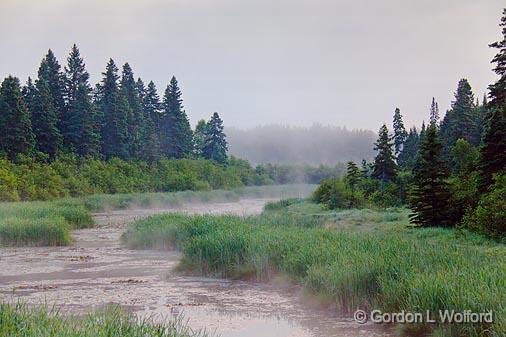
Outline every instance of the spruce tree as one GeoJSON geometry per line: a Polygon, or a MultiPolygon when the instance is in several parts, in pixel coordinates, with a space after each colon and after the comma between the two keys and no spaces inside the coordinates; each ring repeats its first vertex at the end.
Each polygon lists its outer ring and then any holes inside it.
{"type": "Polygon", "coordinates": [[[480,150],[480,161],[479,165],[480,171],[479,187],[482,192],[486,192],[493,183],[493,176],[498,173],[505,172],[506,168],[506,9],[504,9],[500,25],[502,28],[503,39],[490,46],[499,50],[492,61],[497,66],[493,69],[499,78],[495,83],[489,86],[491,100],[487,107],[488,108],[483,139],[483,145],[480,150]]]}
{"type": "Polygon", "coordinates": [[[346,181],[352,192],[354,195],[357,186],[360,181],[362,175],[358,167],[353,161],[349,161],[347,164],[347,168],[346,181]]]}
{"type": "Polygon", "coordinates": [[[56,112],[58,120],[58,125],[61,134],[63,131],[60,124],[63,112],[65,108],[64,91],[65,84],[64,83],[64,77],[61,71],[60,65],[51,49],[50,48],[41,63],[38,72],[38,79],[47,83],[50,95],[52,99],[51,102],[56,112]]]}
{"type": "Polygon", "coordinates": [[[378,152],[374,160],[373,170],[372,175],[375,178],[385,182],[394,180],[396,176],[397,166],[395,162],[395,158],[392,149],[393,145],[391,142],[392,138],[389,134],[388,127],[384,124],[379,131],[379,138],[375,144],[375,148],[378,152]]]}
{"type": "Polygon", "coordinates": [[[397,156],[401,153],[404,143],[406,139],[407,135],[403,122],[401,113],[399,108],[396,108],[395,111],[393,119],[393,128],[394,134],[393,139],[394,143],[395,155],[397,156]]]}
{"type": "Polygon", "coordinates": [[[36,149],[41,152],[48,154],[51,158],[55,158],[62,149],[62,137],[58,128],[58,124],[57,111],[53,104],[53,100],[49,89],[49,85],[43,78],[36,81],[36,91],[33,108],[31,112],[31,119],[33,131],[36,141],[36,149]]]}
{"type": "Polygon", "coordinates": [[[432,99],[430,110],[430,119],[429,117],[430,124],[433,124],[437,126],[439,122],[439,109],[438,104],[434,97],[432,99]]]}
{"type": "Polygon", "coordinates": [[[444,154],[448,157],[451,149],[459,138],[463,138],[464,139],[474,146],[479,146],[479,139],[475,139],[474,135],[476,134],[475,128],[474,117],[475,110],[474,97],[470,84],[466,79],[460,79],[457,90],[455,94],[455,99],[452,103],[452,109],[448,111],[441,123],[440,130],[441,137],[444,147],[444,154]]]}
{"type": "Polygon", "coordinates": [[[227,153],[228,149],[227,145],[226,136],[223,130],[224,130],[223,123],[217,112],[215,112],[207,124],[207,134],[204,145],[203,150],[203,157],[206,159],[212,160],[220,164],[225,164],[227,161],[227,153]]]}
{"type": "Polygon", "coordinates": [[[60,123],[65,148],[69,151],[76,151],[79,155],[97,157],[100,152],[100,121],[98,112],[92,101],[92,90],[89,81],[89,75],[85,68],[85,64],[76,45],[74,44],[67,59],[67,64],[64,69],[65,77],[65,95],[66,105],[60,123]]]}
{"type": "Polygon", "coordinates": [[[14,159],[17,154],[28,154],[34,149],[34,137],[31,124],[30,115],[22,96],[19,80],[13,76],[9,76],[3,80],[0,89],[0,130],[3,130],[0,134],[0,151],[6,154],[8,159],[14,159]]]}
{"type": "Polygon", "coordinates": [[[414,171],[413,188],[410,194],[410,207],[413,212],[410,216],[410,222],[423,227],[434,226],[448,226],[452,225],[449,216],[448,209],[451,196],[447,180],[449,175],[447,165],[442,155],[443,146],[437,136],[437,130],[435,124],[431,124],[428,128],[423,141],[420,146],[420,151],[414,171]]]}
{"type": "Polygon", "coordinates": [[[409,170],[413,168],[415,164],[416,157],[418,150],[418,145],[420,136],[418,134],[416,127],[412,127],[409,131],[405,141],[402,150],[397,159],[397,164],[403,169],[407,169],[409,170]]]}
{"type": "Polygon", "coordinates": [[[118,69],[111,58],[107,65],[101,84],[97,87],[96,100],[102,116],[101,130],[102,148],[102,154],[107,159],[114,157],[118,157],[122,159],[129,159],[128,134],[128,102],[125,96],[120,94],[118,83],[119,76],[117,75],[118,69]]]}
{"type": "Polygon", "coordinates": [[[146,89],[142,80],[139,78],[136,84],[137,92],[142,104],[143,119],[144,123],[141,131],[142,145],[142,151],[140,158],[151,162],[159,159],[160,155],[159,130],[158,125],[160,113],[160,103],[156,88],[152,81],[148,84],[148,88],[146,89]]]}
{"type": "Polygon", "coordinates": [[[163,110],[160,123],[161,131],[161,137],[160,141],[161,145],[162,153],[169,158],[183,158],[191,156],[193,152],[193,135],[188,118],[183,108],[180,90],[176,78],[173,76],[165,91],[163,103],[163,110]]]}
{"type": "Polygon", "coordinates": [[[194,137],[194,153],[197,158],[202,158],[203,156],[203,152],[207,137],[208,133],[208,125],[206,121],[202,119],[200,120],[199,120],[195,128],[194,137]]]}
{"type": "Polygon", "coordinates": [[[120,93],[128,103],[127,113],[128,135],[128,149],[130,158],[139,159],[143,156],[143,152],[146,147],[147,140],[144,134],[144,114],[141,100],[138,93],[138,87],[133,75],[133,71],[128,63],[125,63],[122,70],[122,75],[120,85],[120,93]]]}

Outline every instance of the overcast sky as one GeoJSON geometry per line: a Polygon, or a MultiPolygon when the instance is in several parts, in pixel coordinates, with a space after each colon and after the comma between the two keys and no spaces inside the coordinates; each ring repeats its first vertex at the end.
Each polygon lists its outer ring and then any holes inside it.
{"type": "Polygon", "coordinates": [[[184,103],[193,125],[199,118],[206,118],[215,110],[221,114],[227,126],[247,127],[275,123],[303,126],[318,123],[377,130],[382,122],[390,122],[395,106],[401,109],[407,125],[418,124],[426,118],[432,96],[436,97],[442,110],[449,108],[458,80],[463,77],[468,78],[476,95],[481,98],[487,87],[495,78],[490,61],[495,52],[487,46],[500,38],[499,22],[504,0],[361,0],[71,0],[0,0],[0,76],[15,75],[25,82],[27,77],[35,75],[39,63],[48,48],[52,48],[63,65],[72,43],[78,44],[93,82],[98,81],[108,59],[112,57],[118,65],[129,62],[136,74],[146,82],[153,80],[162,92],[173,73],[179,79],[183,94],[184,103]]]}

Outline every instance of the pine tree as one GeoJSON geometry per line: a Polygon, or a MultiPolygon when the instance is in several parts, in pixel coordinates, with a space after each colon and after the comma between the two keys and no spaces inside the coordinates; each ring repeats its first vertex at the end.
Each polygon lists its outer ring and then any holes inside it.
{"type": "Polygon", "coordinates": [[[129,64],[125,63],[122,70],[122,75],[120,85],[120,93],[126,99],[128,106],[127,113],[128,135],[128,149],[130,158],[139,159],[143,156],[143,152],[146,147],[147,140],[144,134],[144,114],[141,100],[138,94],[138,86],[134,79],[133,72],[129,64]]]}
{"type": "Polygon", "coordinates": [[[437,136],[437,130],[435,124],[431,124],[427,130],[425,137],[420,147],[420,151],[414,171],[414,177],[413,188],[410,195],[410,206],[413,212],[410,216],[410,222],[423,227],[432,226],[448,226],[452,225],[449,219],[448,209],[451,196],[448,184],[446,181],[449,175],[447,165],[442,155],[443,146],[437,136]]]}
{"type": "Polygon", "coordinates": [[[165,91],[163,103],[163,111],[160,122],[161,132],[161,137],[160,141],[161,145],[162,153],[169,158],[183,158],[191,156],[193,152],[193,135],[188,118],[183,108],[180,90],[176,78],[173,76],[165,91]]]}
{"type": "Polygon", "coordinates": [[[101,84],[97,87],[96,100],[103,119],[101,125],[102,152],[103,156],[107,159],[114,157],[118,157],[122,159],[129,159],[128,136],[128,102],[125,96],[120,94],[118,83],[119,76],[117,75],[118,69],[111,58],[107,65],[101,84]]]}
{"type": "Polygon", "coordinates": [[[347,164],[347,168],[346,181],[348,185],[349,185],[351,189],[353,194],[354,194],[357,186],[361,179],[362,175],[358,167],[353,161],[349,161],[347,164]]]}
{"type": "Polygon", "coordinates": [[[38,80],[41,80],[47,83],[50,95],[52,99],[51,102],[55,110],[58,121],[58,125],[61,134],[63,131],[59,121],[61,120],[63,112],[65,108],[64,91],[65,84],[64,83],[64,77],[61,71],[61,68],[54,54],[50,48],[42,61],[38,71],[38,80]]]}
{"type": "Polygon", "coordinates": [[[55,158],[62,149],[62,137],[58,128],[58,121],[57,114],[49,88],[49,84],[44,79],[39,79],[36,83],[36,92],[33,109],[31,112],[31,119],[33,131],[36,141],[36,149],[41,152],[48,154],[51,158],[55,158]]]}
{"type": "Polygon", "coordinates": [[[393,126],[394,134],[393,139],[394,143],[395,155],[397,156],[401,153],[404,143],[406,139],[407,135],[403,122],[401,113],[399,108],[396,108],[395,111],[393,119],[393,126]]]}
{"type": "Polygon", "coordinates": [[[9,159],[14,159],[17,154],[28,154],[34,149],[34,137],[31,126],[30,115],[23,100],[19,80],[14,77],[10,76],[5,78],[0,87],[0,130],[3,130],[0,134],[0,152],[4,152],[9,159]]]}
{"type": "Polygon", "coordinates": [[[361,173],[363,178],[367,178],[370,176],[371,168],[371,164],[369,163],[364,159],[362,159],[361,166],[361,173]]]}
{"type": "Polygon", "coordinates": [[[499,78],[495,83],[489,86],[491,100],[488,106],[485,131],[483,137],[483,145],[480,150],[480,172],[479,187],[482,192],[486,192],[493,183],[493,176],[498,173],[505,172],[506,168],[506,9],[504,9],[501,23],[503,39],[490,46],[499,50],[492,61],[497,66],[493,69],[499,78]]]}
{"type": "Polygon", "coordinates": [[[69,151],[75,151],[80,155],[97,157],[100,152],[100,122],[97,109],[92,102],[92,90],[89,81],[89,75],[85,68],[85,64],[76,45],[74,44],[67,60],[67,65],[64,69],[65,75],[64,79],[65,83],[65,95],[66,105],[60,121],[60,127],[64,141],[65,148],[69,151]]]}
{"type": "Polygon", "coordinates": [[[374,161],[374,168],[372,174],[373,177],[382,181],[385,182],[394,180],[396,176],[397,166],[395,162],[395,157],[394,157],[392,148],[393,144],[391,142],[392,138],[389,134],[387,126],[384,124],[379,131],[379,137],[376,143],[374,149],[378,151],[374,161]]]}
{"type": "Polygon", "coordinates": [[[207,137],[208,131],[208,127],[207,123],[205,120],[201,119],[202,120],[199,120],[195,128],[194,137],[194,153],[197,158],[202,158],[203,156],[203,152],[207,137]]]}
{"type": "Polygon", "coordinates": [[[432,99],[430,110],[430,124],[433,124],[437,126],[439,122],[439,109],[438,104],[434,97],[432,99]]]}
{"type": "Polygon", "coordinates": [[[405,141],[403,149],[399,155],[397,162],[399,166],[404,169],[412,169],[414,166],[418,150],[419,140],[419,136],[416,127],[411,128],[405,141]]]}
{"type": "Polygon", "coordinates": [[[444,150],[445,156],[449,157],[450,150],[455,144],[458,139],[462,138],[466,140],[474,146],[479,146],[479,141],[474,136],[476,133],[473,118],[475,109],[474,98],[469,82],[465,79],[460,79],[457,90],[455,94],[455,99],[452,103],[452,109],[447,112],[440,126],[440,133],[441,139],[444,145],[444,150]]]}
{"type": "Polygon", "coordinates": [[[210,120],[207,124],[207,134],[204,145],[203,150],[203,157],[206,159],[212,160],[220,164],[225,164],[227,161],[227,153],[228,149],[227,145],[226,136],[223,130],[224,130],[223,123],[217,112],[215,112],[212,116],[210,120]]]}
{"type": "Polygon", "coordinates": [[[146,89],[142,80],[139,78],[136,83],[137,93],[141,101],[142,105],[143,119],[144,123],[142,129],[142,140],[143,138],[142,152],[140,158],[151,162],[159,159],[160,155],[159,130],[158,125],[160,113],[160,103],[156,88],[152,81],[148,84],[148,88],[146,89]]]}

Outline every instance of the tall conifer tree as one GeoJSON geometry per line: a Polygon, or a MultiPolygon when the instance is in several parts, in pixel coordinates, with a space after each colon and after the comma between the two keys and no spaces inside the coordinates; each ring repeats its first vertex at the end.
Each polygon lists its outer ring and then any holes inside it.
{"type": "Polygon", "coordinates": [[[85,64],[75,43],[70,52],[65,69],[65,95],[66,105],[60,123],[65,146],[68,150],[75,151],[80,155],[88,155],[97,157],[100,152],[100,121],[97,110],[93,104],[92,99],[92,90],[89,81],[89,75],[85,68],[85,64]]]}
{"type": "Polygon", "coordinates": [[[212,160],[220,164],[225,164],[228,158],[227,155],[228,148],[227,145],[226,136],[224,132],[223,122],[219,116],[217,112],[215,112],[207,124],[206,129],[206,133],[205,142],[203,150],[203,157],[206,159],[212,160]]]}
{"type": "Polygon", "coordinates": [[[60,133],[62,133],[60,122],[65,107],[64,92],[64,77],[61,71],[61,67],[51,49],[50,48],[41,63],[38,72],[38,80],[46,81],[49,92],[52,99],[51,102],[56,112],[60,133]]]}
{"type": "Polygon", "coordinates": [[[49,89],[49,85],[43,78],[36,81],[36,93],[33,108],[31,115],[32,126],[36,141],[36,149],[44,153],[48,154],[51,158],[55,158],[62,149],[62,137],[58,128],[58,124],[57,111],[53,104],[53,100],[49,89]]]}
{"type": "Polygon", "coordinates": [[[480,190],[484,192],[489,189],[493,182],[493,175],[502,172],[504,173],[506,169],[506,9],[504,9],[500,25],[502,32],[503,39],[490,46],[499,50],[491,62],[496,64],[494,71],[500,77],[495,83],[489,86],[491,100],[488,106],[488,114],[486,120],[486,126],[483,138],[483,145],[480,150],[480,178],[479,180],[480,190]]]}
{"type": "Polygon", "coordinates": [[[414,171],[414,179],[413,188],[410,197],[410,206],[413,212],[410,216],[410,221],[413,223],[423,227],[432,226],[450,226],[451,224],[447,210],[449,201],[451,196],[448,184],[446,181],[449,175],[447,164],[442,154],[443,145],[438,138],[435,124],[431,124],[428,128],[423,141],[420,146],[420,151],[414,171]]]}
{"type": "Polygon", "coordinates": [[[434,125],[438,126],[439,120],[439,109],[438,104],[434,97],[432,99],[430,110],[430,119],[429,117],[430,124],[434,124],[434,125]]]}
{"type": "Polygon", "coordinates": [[[120,94],[118,86],[118,69],[111,58],[106,67],[101,84],[98,86],[96,95],[97,103],[101,111],[103,118],[101,131],[102,145],[102,153],[104,157],[108,159],[114,157],[125,159],[129,159],[128,136],[128,102],[125,96],[120,94]]]}
{"type": "Polygon", "coordinates": [[[389,134],[388,127],[384,124],[379,131],[379,138],[375,144],[375,148],[378,152],[374,160],[374,163],[372,175],[375,178],[385,182],[394,180],[396,176],[397,166],[395,162],[395,158],[393,154],[393,146],[392,141],[391,143],[392,138],[389,134]]]}
{"type": "Polygon", "coordinates": [[[193,137],[191,128],[186,114],[183,108],[180,90],[176,78],[173,76],[165,91],[163,106],[163,111],[161,119],[161,143],[162,153],[169,158],[182,158],[191,156],[193,151],[193,137]]]}
{"type": "Polygon", "coordinates": [[[148,88],[146,89],[142,80],[139,77],[136,84],[136,89],[142,105],[143,121],[143,125],[141,130],[142,134],[141,136],[142,142],[142,151],[140,155],[140,159],[146,160],[151,162],[157,160],[160,156],[159,134],[157,124],[159,119],[160,109],[160,101],[153,82],[152,81],[148,84],[148,88]]]}
{"type": "Polygon", "coordinates": [[[128,146],[130,157],[138,159],[142,157],[144,148],[146,144],[146,141],[143,130],[144,124],[144,120],[142,103],[138,93],[138,89],[136,81],[134,79],[133,72],[129,64],[125,63],[122,70],[122,76],[120,86],[120,92],[128,104],[127,116],[128,132],[128,146]]]}
{"type": "Polygon", "coordinates": [[[0,89],[0,128],[3,132],[0,132],[0,151],[5,153],[9,159],[14,159],[17,154],[28,154],[34,149],[34,137],[31,125],[30,115],[22,96],[19,80],[13,76],[9,76],[3,80],[0,89]]]}
{"type": "Polygon", "coordinates": [[[398,156],[402,150],[404,143],[406,139],[407,135],[399,108],[396,108],[395,111],[393,119],[393,129],[394,133],[393,138],[394,143],[395,155],[398,156]]]}

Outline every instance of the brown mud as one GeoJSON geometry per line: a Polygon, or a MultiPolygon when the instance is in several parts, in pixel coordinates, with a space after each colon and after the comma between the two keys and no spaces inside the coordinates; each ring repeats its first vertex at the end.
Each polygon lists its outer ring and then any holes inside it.
{"type": "Polygon", "coordinates": [[[140,317],[150,317],[158,321],[182,315],[191,327],[198,329],[202,328],[225,337],[298,337],[391,336],[391,331],[372,324],[360,325],[334,311],[308,304],[307,298],[299,296],[300,288],[291,286],[281,287],[277,285],[199,277],[184,276],[173,272],[180,258],[179,253],[153,250],[129,250],[121,246],[119,239],[127,223],[137,218],[153,214],[173,211],[191,213],[235,214],[244,215],[260,213],[264,204],[270,199],[247,199],[229,203],[193,204],[171,209],[138,209],[114,211],[94,214],[97,228],[73,231],[73,245],[66,247],[44,247],[0,248],[0,300],[6,302],[20,301],[30,304],[45,304],[59,308],[63,312],[84,312],[113,304],[119,305],[140,317]]]}

